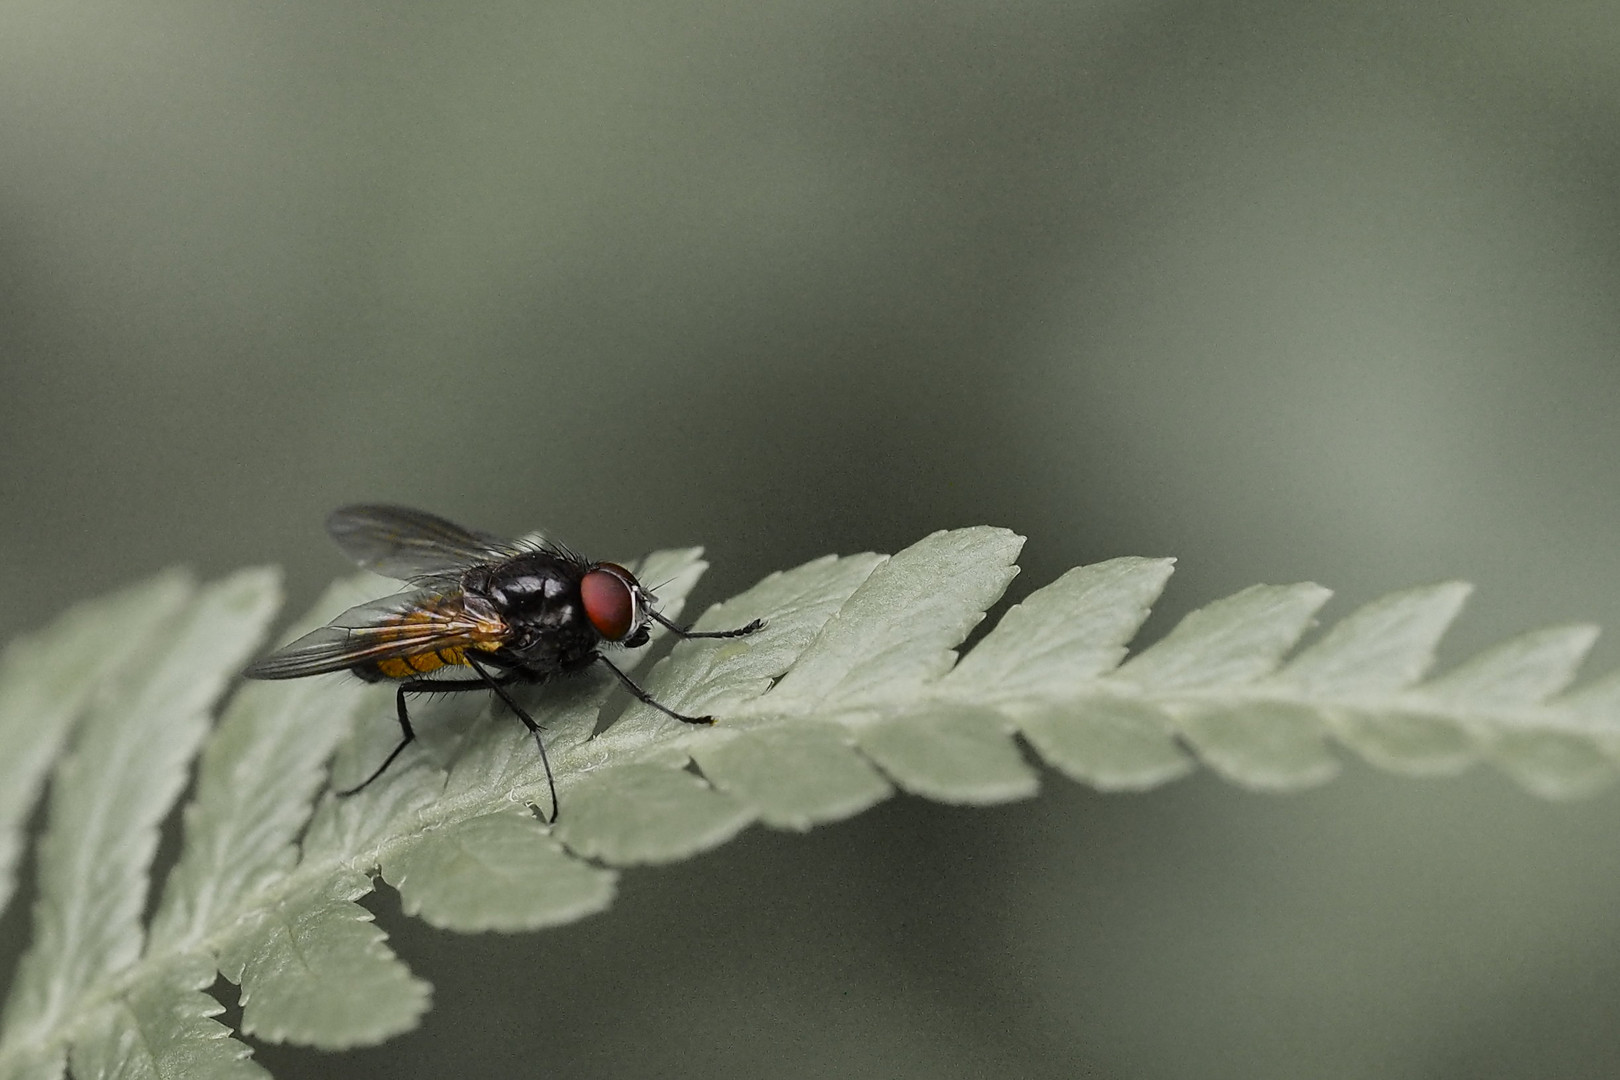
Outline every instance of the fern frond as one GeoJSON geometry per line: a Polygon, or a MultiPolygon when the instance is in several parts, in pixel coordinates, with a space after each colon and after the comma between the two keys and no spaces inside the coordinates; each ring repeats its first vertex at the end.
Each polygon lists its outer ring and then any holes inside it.
{"type": "MultiPolygon", "coordinates": [[[[1555,798],[1584,794],[1614,779],[1620,747],[1620,677],[1564,695],[1596,632],[1584,625],[1533,632],[1425,683],[1437,643],[1468,593],[1456,582],[1411,590],[1368,604],[1290,658],[1329,593],[1317,585],[1257,586],[1192,613],[1160,641],[1126,660],[1127,646],[1170,576],[1171,560],[1126,558],[1074,570],[1027,597],[960,660],[955,651],[1012,579],[1021,539],[1002,529],[938,532],[895,556],[828,557],[771,577],[699,618],[700,630],[766,618],[766,629],[747,639],[681,641],[645,676],[649,691],[673,708],[719,716],[714,728],[690,728],[638,703],[597,733],[610,682],[588,677],[541,690],[532,704],[545,729],[564,812],[551,829],[530,808],[547,803],[545,778],[524,731],[485,703],[450,698],[423,707],[420,744],[387,777],[350,800],[321,795],[327,758],[339,783],[364,775],[394,740],[391,693],[338,678],[248,685],[235,695],[201,757],[179,861],[164,883],[148,932],[139,924],[158,824],[179,792],[214,698],[262,632],[276,589],[264,572],[243,574],[197,593],[173,577],[80,613],[9,652],[0,674],[0,900],[8,892],[17,839],[42,775],[88,701],[87,719],[56,769],[41,860],[34,943],[20,966],[0,1035],[0,1076],[148,1076],[245,1077],[265,1074],[214,1019],[221,1007],[205,993],[216,971],[240,986],[245,1034],[336,1049],[379,1041],[417,1024],[431,992],[392,951],[359,902],[380,876],[398,889],[405,912],[449,929],[518,931],[573,922],[612,903],[618,867],[679,860],[722,843],[753,822],[795,830],[853,815],[900,789],[945,802],[988,804],[1030,796],[1039,779],[1019,740],[1058,771],[1106,790],[1150,789],[1203,765],[1248,788],[1286,792],[1328,780],[1347,750],[1384,769],[1432,775],[1491,760],[1533,792],[1555,798]],[[69,675],[64,656],[98,657],[97,669],[69,675]],[[151,642],[137,658],[116,647],[135,638],[151,642]]],[[[674,617],[704,566],[693,549],[652,555],[640,576],[659,582],[662,610],[674,617]]],[[[365,598],[362,585],[339,585],[306,623],[365,598]]]]}

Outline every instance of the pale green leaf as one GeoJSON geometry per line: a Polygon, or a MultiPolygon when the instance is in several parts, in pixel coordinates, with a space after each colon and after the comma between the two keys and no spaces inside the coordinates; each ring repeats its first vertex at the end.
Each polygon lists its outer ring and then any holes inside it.
{"type": "Polygon", "coordinates": [[[4,912],[13,892],[23,830],[39,794],[42,781],[92,694],[110,677],[116,676],[161,626],[172,618],[195,588],[187,577],[171,572],[107,598],[75,606],[43,630],[13,641],[0,656],[0,912],[4,912]]]}
{"type": "Polygon", "coordinates": [[[1620,672],[1615,672],[1562,695],[1550,705],[1567,725],[1589,732],[1610,747],[1620,750],[1620,672]]]}
{"type": "MultiPolygon", "coordinates": [[[[454,726],[461,740],[446,756],[450,770],[441,797],[488,797],[492,791],[535,789],[546,814],[550,816],[549,792],[545,791],[544,770],[533,736],[505,706],[487,695],[483,700],[444,702],[461,710],[458,716],[447,717],[443,710],[433,716],[440,728],[454,726]]],[[[555,761],[589,742],[603,705],[617,691],[618,683],[601,675],[592,673],[538,688],[516,688],[516,696],[540,722],[549,757],[555,761]]]]}
{"type": "Polygon", "coordinates": [[[381,865],[382,876],[400,892],[403,909],[437,926],[460,931],[529,930],[570,922],[606,908],[615,892],[615,873],[578,861],[554,842],[530,812],[514,809],[458,822],[426,833],[384,856],[381,865]]]}
{"type": "Polygon", "coordinates": [[[61,1045],[53,1044],[48,1046],[15,1047],[0,1058],[0,1080],[59,1080],[66,1075],[67,1065],[66,1049],[61,1045]]]}
{"type": "Polygon", "coordinates": [[[1028,699],[1004,708],[1044,759],[1065,774],[1104,791],[1137,791],[1154,787],[1184,775],[1195,767],[1194,761],[1178,746],[1171,718],[1160,708],[1144,701],[1108,695],[1097,695],[1071,704],[1055,705],[1028,699]]]}
{"type": "Polygon", "coordinates": [[[1325,743],[1319,711],[1292,702],[1256,700],[1240,704],[1222,703],[1186,705],[1174,711],[1179,729],[1204,762],[1233,781],[1261,790],[1289,791],[1309,787],[1330,780],[1340,767],[1325,743]]]}
{"type": "Polygon", "coordinates": [[[1548,730],[1507,730],[1502,733],[1491,749],[1491,757],[1506,772],[1532,793],[1551,799],[1568,799],[1589,796],[1611,785],[1617,776],[1614,757],[1584,732],[1548,730]]]}
{"type": "Polygon", "coordinates": [[[1161,691],[1240,685],[1272,673],[1285,653],[1310,626],[1315,613],[1330,596],[1330,591],[1312,583],[1286,586],[1254,586],[1189,614],[1161,641],[1125,663],[1119,670],[1120,678],[1161,691]]]}
{"type": "Polygon", "coordinates": [[[994,804],[1032,796],[1038,788],[1036,776],[991,713],[969,707],[939,706],[859,723],[855,729],[860,748],[906,791],[945,802],[963,804],[994,804]]]}
{"type": "MultiPolygon", "coordinates": [[[[383,846],[407,830],[421,826],[439,800],[444,784],[444,772],[423,757],[406,752],[382,779],[352,797],[340,798],[328,795],[318,801],[302,843],[301,865],[313,863],[337,863],[357,867],[374,865],[383,846]]],[[[392,694],[386,697],[386,709],[362,709],[355,725],[356,741],[339,751],[332,770],[333,787],[344,788],[365,777],[398,742],[398,727],[385,734],[394,714],[392,694]]]]}
{"type": "Polygon", "coordinates": [[[34,941],[21,962],[6,1010],[0,1064],[6,1052],[49,1040],[59,1025],[76,1019],[79,998],[101,979],[134,963],[142,948],[141,911],[147,892],[149,866],[157,845],[157,826],[184,785],[187,765],[206,731],[213,701],[259,639],[280,595],[277,576],[253,569],[204,589],[180,615],[155,653],[144,657],[138,675],[127,685],[99,697],[57,772],[51,795],[48,832],[41,844],[34,941]]]}
{"type": "Polygon", "coordinates": [[[713,737],[693,741],[693,756],[703,773],[717,788],[753,809],[764,823],[781,828],[804,830],[813,825],[849,817],[886,798],[893,789],[864,757],[855,751],[852,738],[840,725],[803,719],[790,725],[767,726],[736,732],[714,731],[713,737]]]}
{"type": "Polygon", "coordinates": [[[1466,583],[1451,582],[1392,594],[1368,604],[1331,628],[1319,641],[1304,650],[1273,677],[1276,685],[1299,692],[1321,696],[1356,694],[1374,696],[1388,694],[1416,683],[1433,665],[1435,647],[1472,590],[1466,583]]]}
{"type": "MultiPolygon", "coordinates": [[[[185,839],[179,863],[170,874],[152,926],[150,948],[161,950],[193,948],[222,912],[233,910],[255,891],[293,867],[299,857],[293,841],[308,820],[314,793],[325,783],[323,765],[347,730],[364,699],[362,683],[344,681],[335,686],[313,680],[248,683],[236,694],[202,756],[196,793],[185,811],[185,839]]],[[[335,584],[312,612],[297,622],[294,636],[369,598],[373,590],[352,580],[335,584]]]]}
{"type": "MultiPolygon", "coordinates": [[[[645,686],[657,701],[692,715],[738,710],[760,696],[783,674],[839,609],[885,559],[870,553],[843,558],[825,557],[786,572],[775,572],[747,591],[705,613],[693,629],[708,631],[740,627],[756,619],[767,620],[764,629],[745,638],[680,641],[669,656],[655,666],[645,686]]],[[[650,706],[634,702],[616,724],[614,738],[637,730],[663,728],[670,722],[650,706]]]]}
{"type": "Polygon", "coordinates": [[[585,857],[619,865],[666,862],[685,858],[728,840],[753,819],[753,811],[686,771],[633,763],[588,774],[576,785],[569,787],[564,796],[566,811],[556,828],[558,837],[572,850],[585,857]]]}
{"type": "Polygon", "coordinates": [[[1392,701],[1383,707],[1350,707],[1328,708],[1326,716],[1339,741],[1359,754],[1371,764],[1394,772],[1416,776],[1452,775],[1466,768],[1478,759],[1482,750],[1478,738],[1460,719],[1439,713],[1422,712],[1392,701]]]}
{"type": "Polygon", "coordinates": [[[1422,697],[1444,706],[1484,709],[1497,712],[1539,704],[1568,685],[1597,638],[1598,628],[1588,625],[1546,628],[1501,644],[1422,687],[1422,697]]]}
{"type": "Polygon", "coordinates": [[[991,696],[1022,696],[1069,689],[1079,680],[1091,678],[1117,667],[1126,654],[1126,644],[1144,620],[1174,569],[1174,560],[1125,557],[1071,570],[1008,610],[995,627],[946,677],[946,685],[991,696]]]}
{"type": "Polygon", "coordinates": [[[269,1073],[249,1059],[250,1047],[230,1037],[230,1029],[214,1020],[224,1009],[204,991],[215,979],[215,966],[207,957],[177,956],[159,966],[127,995],[101,1007],[85,1026],[89,1034],[75,1042],[70,1059],[75,1080],[166,1080],[183,1077],[187,1080],[268,1080],[269,1073]]]}
{"type": "Polygon", "coordinates": [[[385,934],[373,924],[371,914],[352,900],[371,890],[368,876],[351,872],[334,872],[324,888],[275,903],[233,934],[220,959],[227,976],[242,986],[243,1032],[274,1042],[290,1041],[329,1049],[372,1044],[414,1027],[429,1001],[431,987],[413,976],[385,944],[385,934]]]}
{"type": "Polygon", "coordinates": [[[885,700],[904,700],[951,667],[957,646],[1018,572],[1013,563],[1024,539],[1004,529],[979,527],[932,534],[877,567],[844,603],[760,704],[769,711],[800,712],[832,702],[849,708],[885,700]]]}

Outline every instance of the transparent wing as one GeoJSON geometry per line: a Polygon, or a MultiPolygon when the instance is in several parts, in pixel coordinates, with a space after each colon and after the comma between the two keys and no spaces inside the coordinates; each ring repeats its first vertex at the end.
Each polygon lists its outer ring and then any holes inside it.
{"type": "Polygon", "coordinates": [[[497,561],[526,550],[526,544],[468,530],[435,515],[403,507],[380,505],[354,505],[335,510],[327,517],[327,529],[341,549],[360,566],[388,577],[407,580],[459,570],[474,564],[497,561]]]}
{"type": "Polygon", "coordinates": [[[418,655],[443,649],[467,647],[501,640],[507,627],[490,616],[479,617],[467,611],[460,596],[427,588],[407,591],[351,608],[332,621],[253,663],[242,674],[254,679],[289,679],[346,670],[359,664],[418,655]]]}

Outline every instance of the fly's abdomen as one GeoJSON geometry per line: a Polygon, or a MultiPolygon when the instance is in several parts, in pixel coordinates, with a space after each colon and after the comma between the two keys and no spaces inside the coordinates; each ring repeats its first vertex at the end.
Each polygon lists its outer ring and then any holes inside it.
{"type": "Polygon", "coordinates": [[[391,655],[357,664],[352,670],[367,680],[406,680],[428,675],[447,667],[468,666],[467,649],[490,651],[499,648],[505,629],[501,623],[472,620],[459,601],[406,613],[387,626],[375,628],[371,634],[396,643],[391,655]]]}
{"type": "Polygon", "coordinates": [[[402,680],[428,674],[448,666],[466,665],[465,647],[455,646],[373,662],[371,666],[377,675],[387,679],[402,680]]]}

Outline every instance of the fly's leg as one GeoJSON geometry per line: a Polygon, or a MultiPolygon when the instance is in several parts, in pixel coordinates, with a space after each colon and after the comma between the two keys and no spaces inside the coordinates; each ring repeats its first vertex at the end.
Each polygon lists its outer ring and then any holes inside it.
{"type": "Polygon", "coordinates": [[[384,774],[391,765],[415,738],[414,731],[409,719],[406,698],[406,693],[452,693],[484,690],[488,688],[487,675],[484,679],[470,680],[407,680],[399,684],[396,696],[397,717],[402,733],[402,739],[374,772],[358,785],[335,793],[339,798],[347,798],[359,793],[384,774]]]}
{"type": "Polygon", "coordinates": [[[714,723],[714,717],[708,715],[695,717],[680,713],[660,703],[619,668],[605,657],[598,655],[596,660],[606,666],[635,698],[674,719],[688,724],[707,725],[714,723]]]}
{"type": "Polygon", "coordinates": [[[556,822],[560,809],[553,775],[538,724],[512,697],[505,689],[505,684],[513,680],[516,675],[509,675],[503,678],[491,675],[478,660],[469,653],[467,657],[468,664],[479,674],[481,681],[469,685],[486,686],[493,691],[522,722],[534,738],[546,775],[550,797],[553,808],[547,824],[556,822]]]}
{"type": "MultiPolygon", "coordinates": [[[[648,615],[666,629],[680,638],[689,639],[733,638],[747,635],[757,632],[765,626],[764,620],[757,618],[742,627],[724,631],[694,632],[688,627],[681,627],[655,611],[648,611],[648,615]]],[[[687,719],[682,716],[677,719],[687,719]]]]}

